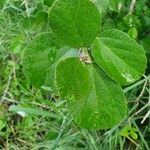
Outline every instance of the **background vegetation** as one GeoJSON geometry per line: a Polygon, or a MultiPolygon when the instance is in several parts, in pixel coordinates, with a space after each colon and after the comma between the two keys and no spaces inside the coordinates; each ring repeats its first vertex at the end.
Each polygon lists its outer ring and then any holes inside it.
{"type": "Polygon", "coordinates": [[[124,87],[124,92],[127,98],[129,107],[128,116],[122,120],[120,124],[109,130],[97,131],[81,129],[73,122],[71,116],[65,108],[65,101],[56,100],[54,96],[49,94],[49,88],[38,90],[28,86],[22,70],[22,58],[24,50],[28,42],[30,42],[34,36],[41,32],[50,31],[47,21],[49,7],[53,1],[51,0],[36,0],[38,1],[30,0],[0,0],[0,149],[11,150],[54,150],[52,149],[61,150],[127,150],[125,149],[133,150],[149,150],[150,148],[150,58],[150,0],[131,0],[94,0],[97,6],[102,13],[102,19],[103,29],[117,28],[127,33],[139,43],[143,46],[147,54],[148,60],[148,68],[145,76],[142,77],[141,80],[127,87],[124,87]]]}

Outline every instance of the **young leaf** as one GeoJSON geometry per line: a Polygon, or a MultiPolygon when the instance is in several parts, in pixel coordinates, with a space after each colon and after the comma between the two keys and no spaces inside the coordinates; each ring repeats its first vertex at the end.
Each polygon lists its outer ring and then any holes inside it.
{"type": "Polygon", "coordinates": [[[93,129],[103,129],[110,128],[119,123],[125,116],[127,111],[127,107],[126,103],[125,98],[122,91],[120,86],[118,85],[102,71],[99,67],[95,66],[89,66],[88,68],[90,75],[91,83],[90,92],[83,98],[79,99],[76,101],[68,101],[68,107],[74,118],[77,124],[84,128],[93,129]]]}
{"type": "Polygon", "coordinates": [[[46,76],[48,70],[51,65],[52,64],[56,54],[56,50],[59,49],[60,45],[54,38],[51,33],[45,33],[37,36],[28,44],[25,50],[23,61],[24,72],[29,84],[31,84],[38,88],[42,86],[44,83],[46,76]]]}
{"type": "Polygon", "coordinates": [[[52,31],[55,37],[61,41],[65,45],[78,48],[79,47],[85,47],[90,45],[95,39],[99,32],[100,26],[100,16],[98,11],[94,4],[91,1],[87,0],[56,0],[52,6],[50,11],[49,14],[49,23],[52,31]]]}
{"type": "Polygon", "coordinates": [[[137,140],[138,138],[138,134],[136,132],[132,131],[131,130],[130,135],[133,140],[137,140]]]}
{"type": "Polygon", "coordinates": [[[96,38],[92,48],[92,54],[96,62],[109,76],[117,82],[122,85],[127,85],[132,83],[139,79],[144,73],[146,66],[147,62],[145,53],[142,47],[138,44],[125,33],[121,31],[114,29],[110,30],[107,30],[103,32],[100,36],[100,38],[96,38]]]}
{"type": "Polygon", "coordinates": [[[86,64],[81,63],[81,62],[78,57],[73,57],[75,58],[68,58],[62,61],[57,65],[56,72],[56,84],[59,90],[59,93],[62,99],[73,100],[77,100],[81,98],[82,98],[88,94],[90,88],[90,84],[89,73],[85,65],[86,64]]]}
{"type": "Polygon", "coordinates": [[[128,34],[131,38],[136,39],[138,35],[138,32],[136,28],[134,27],[130,28],[130,30],[128,32],[128,34]]]}

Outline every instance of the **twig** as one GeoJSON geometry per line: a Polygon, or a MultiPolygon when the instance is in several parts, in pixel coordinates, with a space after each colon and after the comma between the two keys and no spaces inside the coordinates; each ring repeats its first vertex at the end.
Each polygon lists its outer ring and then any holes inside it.
{"type": "MultiPolygon", "coordinates": [[[[140,94],[135,101],[136,101],[136,103],[135,108],[136,106],[136,109],[139,104],[139,102],[144,93],[146,87],[148,82],[148,80],[146,80],[143,86],[142,90],[140,94]]],[[[133,114],[128,120],[129,120],[141,112],[146,108],[147,108],[148,105],[146,105],[140,109],[133,114]]]]}
{"type": "Polygon", "coordinates": [[[145,82],[146,81],[150,79],[150,75],[141,80],[128,87],[124,89],[123,90],[124,93],[126,93],[131,90],[138,86],[139,86],[145,82]]]}
{"type": "Polygon", "coordinates": [[[132,0],[130,6],[128,15],[129,14],[130,16],[133,12],[136,4],[136,0],[132,0]]]}
{"type": "MultiPolygon", "coordinates": [[[[15,67],[14,64],[12,69],[13,70],[11,70],[9,75],[8,78],[6,85],[6,89],[5,87],[0,103],[0,107],[6,98],[7,96],[7,95],[9,92],[10,85],[13,78],[16,78],[16,74],[15,67]]],[[[11,56],[13,61],[15,62],[15,60],[14,60],[13,56],[11,56]]],[[[19,58],[16,62],[16,63],[18,63],[20,59],[19,58]]]]}
{"type": "Polygon", "coordinates": [[[142,90],[140,94],[137,98],[136,101],[138,106],[140,100],[143,95],[148,82],[148,80],[146,80],[143,86],[142,90]]]}
{"type": "Polygon", "coordinates": [[[14,70],[12,69],[9,75],[8,79],[5,90],[4,89],[4,93],[1,99],[1,103],[0,101],[1,105],[5,99],[6,96],[10,86],[12,78],[12,76],[14,72],[14,70]]]}
{"type": "Polygon", "coordinates": [[[22,4],[20,5],[21,7],[24,3],[26,10],[28,18],[30,16],[29,12],[28,1],[29,0],[24,0],[22,4]]]}
{"type": "Polygon", "coordinates": [[[143,124],[147,118],[148,118],[150,114],[150,109],[144,117],[142,121],[141,120],[141,124],[143,124]]]}
{"type": "MultiPolygon", "coordinates": [[[[150,114],[150,109],[146,114],[141,122],[141,124],[143,124],[147,118],[148,118],[150,114]]],[[[150,79],[149,81],[149,100],[147,106],[148,108],[150,105],[150,79]]]]}

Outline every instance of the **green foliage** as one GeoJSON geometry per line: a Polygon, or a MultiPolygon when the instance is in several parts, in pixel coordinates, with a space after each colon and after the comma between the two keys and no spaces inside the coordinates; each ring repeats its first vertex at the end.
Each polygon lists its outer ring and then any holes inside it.
{"type": "Polygon", "coordinates": [[[126,126],[120,131],[120,135],[126,137],[130,139],[130,136],[133,140],[137,140],[138,138],[138,132],[137,128],[132,127],[128,125],[126,126]]]}
{"type": "Polygon", "coordinates": [[[59,95],[60,95],[62,99],[74,100],[78,100],[84,97],[89,93],[90,89],[90,79],[88,70],[83,62],[82,64],[77,56],[73,58],[69,58],[62,61],[57,65],[56,74],[56,80],[57,86],[59,89],[59,95]]]}
{"type": "MultiPolygon", "coordinates": [[[[30,42],[26,48],[23,61],[24,71],[29,83],[39,88],[45,86],[50,88],[52,92],[56,94],[62,99],[67,100],[67,105],[69,110],[73,116],[75,121],[82,127],[90,129],[101,129],[110,128],[117,124],[126,116],[127,110],[127,105],[122,91],[120,86],[128,85],[138,80],[143,75],[146,68],[146,56],[144,51],[141,46],[137,43],[128,35],[120,30],[114,29],[103,31],[98,38],[99,29],[100,29],[101,18],[95,5],[90,0],[56,0],[49,11],[49,24],[53,34],[47,33],[37,36],[30,42]],[[78,48],[74,49],[67,47],[61,47],[61,43],[68,46],[78,48]]],[[[134,17],[127,16],[123,19],[127,27],[134,27],[134,17]]],[[[136,33],[131,29],[129,33],[131,36],[136,38],[136,33]]],[[[42,16],[38,12],[39,23],[44,21],[42,16]]]]}
{"type": "Polygon", "coordinates": [[[58,89],[56,87],[55,79],[56,75],[55,75],[57,64],[62,61],[68,58],[75,57],[77,57],[78,53],[77,49],[72,48],[68,47],[63,47],[58,50],[57,51],[57,52],[53,60],[53,65],[52,63],[51,67],[49,67],[46,77],[45,84],[43,85],[50,87],[52,92],[56,94],[58,93],[58,89]]]}
{"type": "Polygon", "coordinates": [[[27,78],[28,82],[36,87],[41,87],[45,81],[47,72],[50,66],[53,62],[55,55],[56,51],[60,46],[59,44],[50,33],[46,33],[37,36],[33,39],[31,43],[28,44],[25,50],[23,61],[24,68],[24,72],[27,78]]]}
{"type": "MultiPolygon", "coordinates": [[[[28,45],[34,41],[34,37],[51,32],[47,16],[51,8],[44,4],[44,0],[36,0],[38,1],[27,0],[26,4],[19,0],[0,0],[0,80],[0,149],[22,150],[35,149],[39,149],[48,150],[53,148],[58,150],[94,150],[133,149],[150,150],[150,136],[149,105],[148,105],[150,90],[149,86],[150,76],[150,56],[149,52],[150,14],[150,5],[149,0],[142,0],[137,2],[130,16],[139,21],[133,22],[130,28],[129,23],[130,19],[124,20],[124,17],[129,16],[130,0],[91,0],[99,10],[102,24],[100,34],[109,29],[116,28],[129,34],[129,36],[141,44],[146,52],[148,59],[148,67],[146,71],[145,76],[131,85],[123,87],[122,86],[126,99],[125,103],[128,104],[128,111],[127,115],[123,114],[120,120],[115,119],[116,121],[113,128],[105,130],[90,130],[91,126],[96,129],[100,129],[100,124],[104,122],[99,117],[99,120],[95,121],[96,117],[94,116],[95,109],[90,107],[89,111],[93,114],[93,118],[89,122],[88,116],[83,109],[79,110],[79,108],[83,108],[81,104],[85,102],[97,108],[97,104],[89,102],[96,102],[100,104],[103,98],[103,93],[96,89],[98,95],[102,95],[99,99],[95,95],[87,98],[91,100],[87,102],[87,99],[83,98],[78,101],[78,99],[64,99],[60,98],[59,89],[56,85],[56,68],[63,62],[75,57],[89,70],[92,67],[96,74],[89,76],[94,80],[96,75],[99,81],[102,77],[97,74],[98,70],[103,72],[104,75],[108,81],[119,88],[120,88],[112,78],[113,77],[108,76],[107,72],[98,66],[91,54],[91,47],[93,43],[87,48],[82,48],[61,47],[61,42],[58,42],[61,48],[56,48],[53,55],[54,59],[51,63],[46,73],[45,80],[39,88],[33,88],[36,86],[28,86],[23,72],[22,62],[20,58],[28,45]],[[126,131],[124,135],[120,134],[127,124],[130,124],[130,129],[126,131]],[[79,116],[79,113],[85,114],[86,118],[79,116]],[[43,11],[47,15],[41,15],[43,11]],[[78,128],[79,124],[82,128],[78,128]],[[83,118],[86,120],[81,120],[83,118]],[[82,129],[86,127],[87,129],[82,129]]],[[[99,84],[92,83],[92,80],[89,84],[102,88],[99,84]]],[[[109,93],[113,96],[115,92],[112,88],[109,93]]],[[[109,112],[108,108],[104,113],[105,114],[109,112]]],[[[106,117],[109,118],[113,121],[110,115],[106,117]]],[[[126,107],[121,109],[125,112],[126,107]]],[[[46,1],[52,4],[51,0],[46,1]]],[[[99,111],[104,107],[99,107],[99,111]]],[[[35,69],[38,71],[38,65],[35,69]]],[[[38,55],[40,55],[39,51],[37,50],[38,55]]],[[[75,69],[71,68],[70,72],[75,69]]],[[[115,113],[119,114],[115,112],[113,115],[115,118],[115,113]]],[[[86,109],[88,107],[84,105],[86,109]]],[[[102,112],[100,113],[104,116],[102,112]]]]}
{"type": "Polygon", "coordinates": [[[9,109],[10,112],[14,112],[18,114],[23,117],[24,117],[30,114],[31,115],[42,116],[55,118],[56,116],[54,114],[47,111],[37,109],[33,108],[24,107],[16,106],[12,105],[9,109]]]}
{"type": "Polygon", "coordinates": [[[101,70],[98,66],[94,65],[95,66],[91,65],[87,67],[90,77],[90,90],[88,94],[84,97],[75,101],[70,101],[68,105],[70,112],[72,112],[73,116],[74,116],[75,120],[81,127],[89,129],[93,128],[94,129],[103,129],[110,128],[115,125],[119,123],[122,118],[126,116],[127,110],[125,98],[120,87],[101,70]]]}
{"type": "Polygon", "coordinates": [[[146,57],[144,51],[140,45],[139,45],[126,34],[118,30],[114,29],[110,30],[107,30],[100,34],[100,38],[97,38],[94,43],[92,49],[92,54],[95,60],[104,71],[117,82],[121,85],[127,85],[132,83],[139,79],[144,73],[146,66],[147,62],[146,61],[146,57]],[[140,61],[139,59],[140,56],[140,61]]]}
{"type": "Polygon", "coordinates": [[[83,47],[90,46],[98,34],[99,33],[100,25],[100,20],[99,18],[100,16],[97,9],[94,5],[93,3],[88,0],[57,0],[53,5],[49,13],[49,23],[52,31],[56,38],[62,41],[64,45],[66,45],[77,48],[79,47],[83,47]]]}
{"type": "Polygon", "coordinates": [[[132,27],[128,32],[129,36],[134,39],[136,39],[138,35],[138,33],[135,27],[132,27]]]}

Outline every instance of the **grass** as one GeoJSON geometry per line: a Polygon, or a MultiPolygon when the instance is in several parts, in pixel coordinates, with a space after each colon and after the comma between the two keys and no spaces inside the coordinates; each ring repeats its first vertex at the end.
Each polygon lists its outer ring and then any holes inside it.
{"type": "Polygon", "coordinates": [[[40,8],[44,7],[36,1],[31,1],[30,6],[22,4],[19,0],[2,0],[0,6],[0,149],[7,150],[81,150],[136,150],[150,150],[150,120],[149,116],[150,104],[150,76],[148,75],[129,87],[123,88],[128,101],[129,111],[128,116],[122,120],[120,124],[109,130],[98,131],[82,129],[78,127],[78,125],[73,122],[72,118],[65,107],[65,101],[60,101],[50,96],[48,90],[38,90],[28,87],[22,71],[22,64],[21,60],[25,46],[32,38],[34,35],[49,29],[46,25],[42,26],[38,24],[32,25],[32,21],[26,18],[33,10],[36,11],[36,7],[40,8]],[[133,131],[132,136],[129,133],[128,126],[130,126],[130,130],[133,131]],[[27,26],[30,22],[32,26],[28,26],[27,26]],[[134,127],[136,130],[134,133],[134,127]]]}

